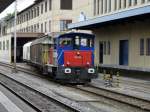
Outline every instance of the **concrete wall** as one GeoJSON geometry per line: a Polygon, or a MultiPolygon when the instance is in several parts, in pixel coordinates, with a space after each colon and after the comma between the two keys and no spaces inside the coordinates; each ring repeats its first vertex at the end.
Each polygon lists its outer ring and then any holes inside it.
{"type": "Polygon", "coordinates": [[[147,56],[146,53],[146,45],[145,43],[144,56],[140,56],[140,39],[144,38],[146,44],[146,39],[149,38],[150,38],[150,22],[146,21],[144,22],[136,22],[123,24],[111,26],[103,27],[104,28],[94,29],[93,32],[94,32],[96,36],[95,51],[96,58],[95,59],[95,63],[98,64],[99,64],[99,42],[102,41],[110,41],[111,45],[111,51],[110,55],[104,55],[104,60],[103,64],[112,64],[119,65],[119,41],[122,40],[129,40],[129,66],[132,67],[150,67],[150,56],[147,56]]]}

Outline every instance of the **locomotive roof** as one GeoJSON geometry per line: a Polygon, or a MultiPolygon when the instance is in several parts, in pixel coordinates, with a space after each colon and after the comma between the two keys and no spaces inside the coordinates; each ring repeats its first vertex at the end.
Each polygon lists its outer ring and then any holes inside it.
{"type": "Polygon", "coordinates": [[[86,35],[87,37],[88,39],[90,35],[90,38],[94,38],[95,37],[94,34],[87,33],[75,32],[69,32],[71,33],[67,33],[59,35],[58,38],[63,38],[64,36],[73,35],[86,35]]]}
{"type": "Polygon", "coordinates": [[[46,36],[39,38],[31,42],[33,43],[30,45],[41,44],[53,44],[52,37],[46,35],[46,36]]]}

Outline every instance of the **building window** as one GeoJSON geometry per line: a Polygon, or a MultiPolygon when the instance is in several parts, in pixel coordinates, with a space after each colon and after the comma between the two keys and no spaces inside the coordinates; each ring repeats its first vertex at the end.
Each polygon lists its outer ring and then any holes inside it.
{"type": "Polygon", "coordinates": [[[28,32],[30,32],[30,27],[28,27],[28,32]]]}
{"type": "Polygon", "coordinates": [[[47,22],[45,22],[45,32],[47,32],[47,22]]]}
{"type": "Polygon", "coordinates": [[[30,19],[32,19],[32,9],[30,12],[30,19]]]}
{"type": "Polygon", "coordinates": [[[34,31],[35,33],[37,29],[36,28],[36,23],[34,26],[34,31]]]}
{"type": "MultiPolygon", "coordinates": [[[[18,23],[19,18],[17,16],[17,25],[18,23]]],[[[10,28],[10,23],[9,21],[8,28],[10,28]]]]}
{"type": "Polygon", "coordinates": [[[43,22],[41,25],[41,32],[43,32],[43,22]]]}
{"type": "Polygon", "coordinates": [[[150,39],[149,37],[146,41],[147,46],[146,47],[146,55],[148,55],[149,57],[150,53],[150,39]]]}
{"type": "Polygon", "coordinates": [[[109,40],[107,43],[107,54],[110,55],[111,51],[111,45],[109,40]]]}
{"type": "Polygon", "coordinates": [[[33,19],[34,13],[34,11],[32,9],[31,19],[33,19]]]}
{"type": "Polygon", "coordinates": [[[111,45],[110,41],[104,41],[103,44],[103,51],[104,55],[110,55],[111,53],[111,45]]]}
{"type": "Polygon", "coordinates": [[[67,10],[72,10],[72,0],[61,0],[60,9],[67,10]]]}
{"type": "Polygon", "coordinates": [[[104,43],[104,49],[103,47],[104,53],[105,56],[106,54],[106,47],[107,49],[106,40],[104,43]]]}
{"type": "Polygon", "coordinates": [[[109,0],[109,9],[108,9],[110,13],[111,11],[111,0],[109,0]]]}
{"type": "Polygon", "coordinates": [[[68,28],[68,24],[72,23],[72,20],[61,20],[60,23],[60,31],[66,31],[68,28]]]}
{"type": "Polygon", "coordinates": [[[27,21],[24,19],[26,18],[25,15],[25,13],[23,17],[23,22],[27,21]]]}
{"type": "Polygon", "coordinates": [[[45,12],[47,12],[47,0],[45,3],[45,12]]]}
{"type": "Polygon", "coordinates": [[[24,15],[22,15],[22,24],[24,21],[24,15]]]}
{"type": "Polygon", "coordinates": [[[100,0],[97,0],[97,14],[99,14],[99,10],[100,6],[99,8],[100,0]]]}
{"type": "Polygon", "coordinates": [[[39,32],[39,22],[37,25],[37,32],[39,32]]]}
{"type": "Polygon", "coordinates": [[[126,8],[127,2],[128,1],[124,0],[124,8],[126,8]]]}
{"type": "Polygon", "coordinates": [[[36,7],[34,10],[34,17],[36,17],[37,16],[36,11],[36,7]]]}
{"type": "Polygon", "coordinates": [[[3,50],[5,50],[5,41],[3,41],[3,50]]]}
{"type": "Polygon", "coordinates": [[[128,0],[128,6],[130,7],[132,4],[132,0],[128,0]]]}
{"type": "Polygon", "coordinates": [[[26,19],[28,22],[29,18],[28,13],[26,13],[26,19]]]}
{"type": "Polygon", "coordinates": [[[140,39],[140,54],[141,56],[144,55],[144,39],[140,39]]]}
{"type": "Polygon", "coordinates": [[[41,14],[43,14],[43,4],[41,4],[41,14]]]}
{"type": "Polygon", "coordinates": [[[33,24],[31,27],[31,32],[33,32],[33,24]]]}
{"type": "Polygon", "coordinates": [[[0,50],[2,50],[2,42],[0,42],[0,50]]]}
{"type": "Polygon", "coordinates": [[[37,7],[37,16],[39,16],[39,7],[37,7]]]}
{"type": "Polygon", "coordinates": [[[94,10],[93,8],[94,12],[93,10],[94,13],[94,17],[96,14],[96,0],[94,0],[94,10]]]}
{"type": "Polygon", "coordinates": [[[119,9],[121,9],[122,2],[123,1],[119,0],[119,9]]]}
{"type": "Polygon", "coordinates": [[[20,25],[22,22],[22,14],[20,17],[20,25]]]}
{"type": "Polygon", "coordinates": [[[49,10],[53,9],[52,8],[52,0],[49,0],[49,10]]]}
{"type": "Polygon", "coordinates": [[[6,43],[6,49],[9,50],[9,40],[7,40],[6,43]]]}
{"type": "Polygon", "coordinates": [[[29,32],[28,27],[26,27],[26,32],[29,32]]]}
{"type": "Polygon", "coordinates": [[[103,14],[103,0],[101,0],[101,14],[103,14]]]}
{"type": "Polygon", "coordinates": [[[118,9],[117,8],[117,0],[114,0],[114,10],[118,9]]]}
{"type": "Polygon", "coordinates": [[[105,13],[107,13],[107,0],[105,0],[105,13]]]}
{"type": "Polygon", "coordinates": [[[49,32],[51,32],[51,21],[49,21],[49,32]]]}
{"type": "Polygon", "coordinates": [[[31,17],[30,16],[30,10],[28,13],[29,16],[28,17],[29,21],[31,17]]]}
{"type": "Polygon", "coordinates": [[[145,4],[145,0],[141,0],[142,5],[144,2],[145,4]]]}
{"type": "Polygon", "coordinates": [[[137,0],[134,0],[134,5],[137,5],[137,0]]]}

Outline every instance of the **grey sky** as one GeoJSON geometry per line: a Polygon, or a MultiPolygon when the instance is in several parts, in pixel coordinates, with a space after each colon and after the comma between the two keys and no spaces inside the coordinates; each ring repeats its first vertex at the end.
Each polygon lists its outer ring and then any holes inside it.
{"type": "MultiPolygon", "coordinates": [[[[17,6],[18,11],[20,11],[24,9],[30,5],[34,3],[33,2],[36,0],[18,0],[18,8],[17,6]]],[[[14,3],[12,4],[4,11],[0,14],[0,19],[7,15],[9,13],[15,12],[14,11],[14,7],[15,7],[14,3]]]]}

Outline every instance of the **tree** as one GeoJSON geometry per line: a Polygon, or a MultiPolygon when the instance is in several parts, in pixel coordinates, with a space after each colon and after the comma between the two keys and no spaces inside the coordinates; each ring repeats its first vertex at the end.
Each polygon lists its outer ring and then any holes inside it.
{"type": "Polygon", "coordinates": [[[15,14],[14,12],[12,13],[8,13],[7,16],[4,17],[4,21],[6,22],[13,18],[14,18],[15,14]]]}

